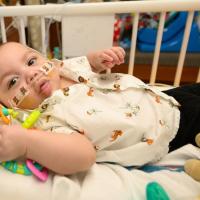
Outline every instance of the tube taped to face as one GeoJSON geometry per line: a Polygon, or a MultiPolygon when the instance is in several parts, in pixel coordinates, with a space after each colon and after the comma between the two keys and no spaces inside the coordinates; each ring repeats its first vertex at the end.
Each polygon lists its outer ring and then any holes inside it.
{"type": "Polygon", "coordinates": [[[48,75],[53,68],[53,66],[54,66],[52,62],[48,62],[44,63],[44,65],[39,69],[43,72],[44,72],[45,75],[48,75]]]}
{"type": "MultiPolygon", "coordinates": [[[[35,82],[39,80],[44,74],[47,76],[48,76],[48,75],[52,70],[54,68],[54,64],[52,62],[48,61],[43,64],[39,70],[40,70],[40,73],[36,73],[32,78],[30,82],[30,86],[31,85],[35,82]]],[[[10,104],[13,107],[18,107],[18,106],[25,98],[29,93],[29,88],[24,86],[22,86],[19,90],[19,92],[11,99],[10,104]]]]}
{"type": "Polygon", "coordinates": [[[18,91],[17,95],[14,96],[11,100],[11,106],[14,107],[18,106],[29,93],[28,88],[26,88],[23,86],[19,89],[19,93],[18,91]]]}

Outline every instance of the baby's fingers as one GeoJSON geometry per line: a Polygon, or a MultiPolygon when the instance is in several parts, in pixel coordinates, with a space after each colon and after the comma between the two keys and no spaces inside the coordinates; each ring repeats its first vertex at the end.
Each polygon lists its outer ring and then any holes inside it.
{"type": "Polygon", "coordinates": [[[111,62],[104,60],[102,63],[105,69],[107,68],[110,69],[114,66],[113,62],[111,62]]]}
{"type": "Polygon", "coordinates": [[[113,62],[113,60],[112,56],[111,56],[105,52],[103,52],[100,54],[100,58],[104,64],[104,62],[113,62]]]}
{"type": "MultiPolygon", "coordinates": [[[[120,60],[118,56],[118,54],[116,54],[116,52],[111,49],[113,48],[109,49],[108,49],[104,51],[104,55],[105,54],[112,58],[113,59],[112,62],[114,64],[120,64],[120,60]]],[[[107,61],[109,61],[108,59],[107,61]]]]}
{"type": "Polygon", "coordinates": [[[112,47],[111,50],[117,55],[118,59],[120,61],[119,65],[120,64],[124,62],[125,52],[123,48],[119,47],[112,47]]]}

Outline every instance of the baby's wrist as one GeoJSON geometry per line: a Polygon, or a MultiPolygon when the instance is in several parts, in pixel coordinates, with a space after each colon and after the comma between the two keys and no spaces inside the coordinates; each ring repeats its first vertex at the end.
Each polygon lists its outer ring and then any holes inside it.
{"type": "Polygon", "coordinates": [[[32,138],[34,137],[33,134],[35,134],[33,129],[24,129],[24,132],[25,136],[24,134],[25,149],[24,156],[29,159],[31,159],[31,152],[30,154],[32,143],[32,138]]]}
{"type": "Polygon", "coordinates": [[[98,73],[104,70],[103,68],[99,67],[99,66],[95,61],[95,57],[93,53],[91,53],[87,55],[87,58],[91,67],[93,72],[98,73]]]}
{"type": "Polygon", "coordinates": [[[26,129],[23,129],[23,134],[22,132],[23,138],[22,136],[23,144],[23,151],[22,155],[24,158],[28,158],[28,154],[27,156],[28,153],[29,139],[30,130],[26,129]]]}
{"type": "Polygon", "coordinates": [[[86,56],[88,60],[88,61],[92,68],[94,67],[93,58],[93,54],[92,53],[88,53],[86,56]]]}
{"type": "Polygon", "coordinates": [[[23,142],[24,149],[23,152],[23,156],[28,159],[31,159],[31,151],[33,143],[33,140],[36,140],[34,139],[38,137],[36,135],[38,134],[35,132],[38,132],[34,129],[27,129],[23,128],[23,140],[22,138],[23,142]]]}

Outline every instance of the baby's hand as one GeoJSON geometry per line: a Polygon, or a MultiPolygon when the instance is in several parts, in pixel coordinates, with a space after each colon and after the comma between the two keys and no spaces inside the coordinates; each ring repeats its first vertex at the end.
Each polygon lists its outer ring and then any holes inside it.
{"type": "Polygon", "coordinates": [[[87,57],[90,63],[95,70],[96,71],[101,71],[106,69],[110,69],[116,65],[120,65],[120,64],[124,63],[125,53],[124,49],[120,47],[112,47],[112,48],[100,51],[88,53],[87,57]]]}
{"type": "Polygon", "coordinates": [[[18,125],[10,125],[12,126],[5,125],[1,125],[0,128],[0,161],[5,161],[12,160],[25,155],[26,153],[27,146],[26,142],[26,138],[27,130],[18,125]]]}

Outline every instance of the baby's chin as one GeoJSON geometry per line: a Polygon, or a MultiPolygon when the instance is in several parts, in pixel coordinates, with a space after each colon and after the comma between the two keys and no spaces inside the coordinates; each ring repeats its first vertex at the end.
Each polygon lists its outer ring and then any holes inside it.
{"type": "Polygon", "coordinates": [[[50,83],[48,81],[46,84],[42,85],[39,92],[38,93],[34,93],[34,96],[33,94],[31,95],[27,95],[20,103],[17,107],[21,109],[35,109],[39,107],[39,106],[43,101],[51,96],[54,90],[50,83]]]}
{"type": "Polygon", "coordinates": [[[47,96],[43,96],[39,98],[37,97],[38,98],[31,97],[33,98],[29,97],[25,98],[17,107],[21,109],[25,109],[32,110],[38,108],[41,103],[47,98],[49,97],[47,96]]]}
{"type": "Polygon", "coordinates": [[[21,103],[17,106],[20,110],[21,109],[33,110],[39,107],[40,103],[36,102],[38,103],[34,102],[31,102],[33,103],[29,102],[27,103],[21,103]]]}

